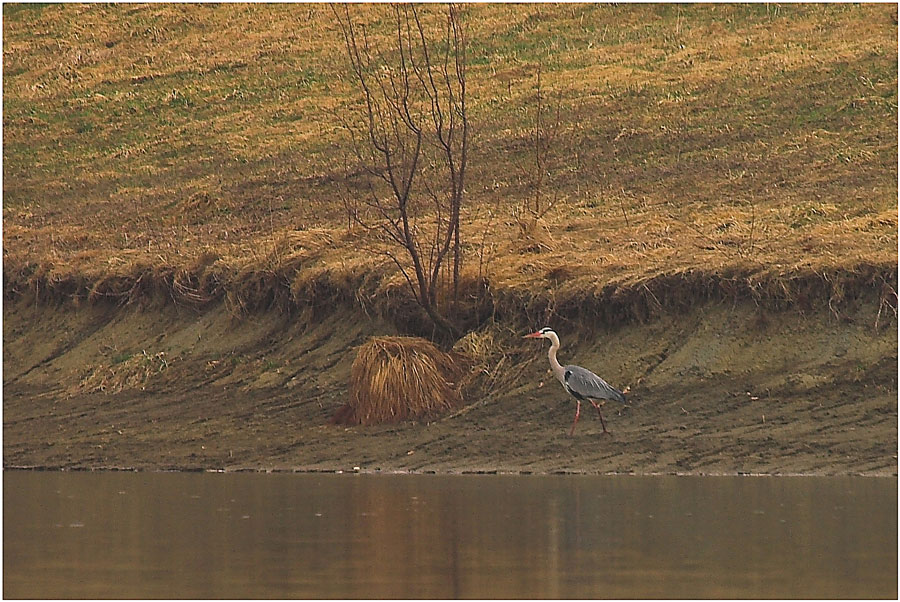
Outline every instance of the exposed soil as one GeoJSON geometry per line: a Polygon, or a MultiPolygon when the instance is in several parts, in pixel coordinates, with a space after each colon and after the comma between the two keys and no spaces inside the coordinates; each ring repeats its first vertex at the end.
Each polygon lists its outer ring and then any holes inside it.
{"type": "Polygon", "coordinates": [[[128,309],[102,305],[52,306],[7,300],[3,315],[4,466],[59,469],[380,471],[441,472],[773,474],[838,474],[897,475],[897,325],[891,310],[880,311],[874,296],[847,303],[839,312],[828,309],[763,311],[750,302],[708,302],[685,314],[663,314],[643,324],[633,323],[578,336],[564,323],[554,324],[562,338],[561,361],[588,366],[619,387],[631,386],[629,406],[606,405],[605,413],[612,437],[602,436],[600,422],[588,405],[573,437],[567,436],[575,405],[546,370],[546,343],[514,339],[515,353],[506,356],[503,385],[450,414],[428,423],[344,427],[331,425],[328,420],[345,401],[355,348],[373,334],[395,334],[393,325],[348,307],[334,309],[330,315],[264,313],[236,319],[223,304],[201,312],[172,305],[128,309]]]}

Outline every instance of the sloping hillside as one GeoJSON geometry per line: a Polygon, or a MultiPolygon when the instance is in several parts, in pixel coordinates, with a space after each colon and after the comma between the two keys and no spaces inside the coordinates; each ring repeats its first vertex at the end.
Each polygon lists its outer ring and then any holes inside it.
{"type": "MultiPolygon", "coordinates": [[[[346,200],[365,191],[344,124],[359,102],[333,13],[327,5],[225,4],[4,4],[3,103],[4,465],[77,468],[369,470],[897,474],[897,7],[893,5],[467,5],[471,149],[462,217],[461,296],[454,316],[473,360],[475,379],[463,409],[434,423],[347,429],[326,424],[344,400],[355,346],[375,333],[436,336],[381,239],[348,220],[346,200]],[[564,436],[574,408],[545,372],[545,350],[518,338],[525,330],[550,324],[563,336],[563,360],[587,365],[620,387],[631,386],[631,406],[608,410],[613,439],[598,439],[599,423],[586,414],[574,439],[564,436]],[[543,128],[559,122],[539,173],[534,166],[539,93],[543,128]]],[[[389,6],[352,6],[375,45],[391,34],[389,6]]],[[[439,6],[422,8],[426,24],[440,24],[439,6]]]]}
{"type": "MultiPolygon", "coordinates": [[[[668,289],[685,278],[721,296],[719,288],[794,302],[796,278],[822,281],[816,295],[839,298],[858,287],[882,287],[897,270],[897,87],[896,6],[842,5],[632,5],[474,5],[468,8],[470,108],[473,136],[463,220],[464,278],[487,278],[494,301],[513,297],[519,309],[540,296],[536,312],[618,290],[640,291],[660,277],[668,289]],[[559,132],[546,160],[540,203],[553,206],[537,224],[522,213],[534,197],[533,144],[540,68],[543,106],[559,103],[559,132]]],[[[357,187],[342,119],[358,100],[334,15],[324,5],[63,5],[6,5],[4,25],[4,282],[6,293],[65,298],[133,298],[155,289],[190,303],[229,296],[240,309],[287,297],[309,303],[323,284],[352,298],[364,280],[368,299],[404,285],[395,268],[363,231],[349,230],[342,200],[357,187]]],[[[376,40],[390,33],[390,9],[371,5],[354,11],[376,40]]]]}

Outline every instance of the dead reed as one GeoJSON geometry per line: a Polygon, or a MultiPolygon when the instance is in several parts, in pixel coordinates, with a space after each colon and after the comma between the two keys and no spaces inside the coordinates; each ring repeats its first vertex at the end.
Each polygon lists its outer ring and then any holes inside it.
{"type": "Polygon", "coordinates": [[[461,398],[456,382],[461,373],[458,357],[440,350],[427,340],[415,337],[374,337],[360,347],[351,369],[349,402],[334,415],[332,422],[338,424],[358,424],[369,425],[400,422],[404,420],[429,418],[459,405],[461,398]]]}

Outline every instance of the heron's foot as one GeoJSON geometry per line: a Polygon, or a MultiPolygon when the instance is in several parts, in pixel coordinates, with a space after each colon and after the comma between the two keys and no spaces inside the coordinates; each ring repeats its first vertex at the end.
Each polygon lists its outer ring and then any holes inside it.
{"type": "Polygon", "coordinates": [[[613,434],[609,431],[605,429],[604,428],[600,434],[600,436],[607,436],[611,438],[613,438],[613,434]]]}

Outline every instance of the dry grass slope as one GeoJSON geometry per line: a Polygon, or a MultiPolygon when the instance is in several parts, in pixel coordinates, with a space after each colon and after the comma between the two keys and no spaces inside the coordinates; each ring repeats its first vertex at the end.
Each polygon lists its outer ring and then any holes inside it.
{"type": "MultiPolygon", "coordinates": [[[[581,5],[470,5],[470,109],[474,133],[463,225],[466,291],[460,318],[470,330],[489,318],[535,322],[588,315],[599,323],[645,318],[665,307],[684,307],[705,298],[749,297],[773,307],[824,302],[835,308],[859,295],[875,295],[897,308],[897,7],[893,5],[581,5]],[[532,139],[537,65],[547,99],[561,93],[562,131],[548,159],[543,191],[556,202],[540,221],[522,217],[521,208],[533,198],[532,139]]],[[[338,120],[355,104],[339,37],[328,7],[315,5],[8,5],[4,7],[4,295],[56,302],[175,303],[196,306],[223,300],[237,313],[277,307],[352,305],[392,318],[407,332],[428,333],[386,251],[364,232],[348,229],[340,197],[362,184],[346,154],[347,137],[338,120]]],[[[369,22],[374,40],[387,32],[384,6],[357,6],[359,18],[369,22]]]]}

